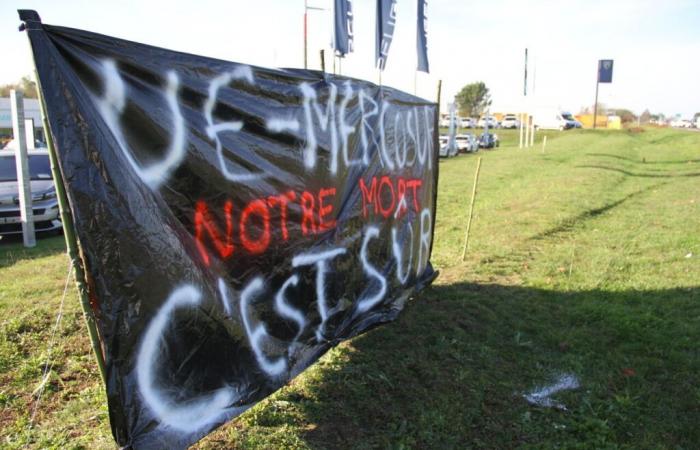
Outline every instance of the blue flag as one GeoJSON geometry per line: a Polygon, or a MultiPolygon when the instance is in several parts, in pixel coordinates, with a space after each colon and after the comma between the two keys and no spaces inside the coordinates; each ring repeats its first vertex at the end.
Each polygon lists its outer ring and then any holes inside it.
{"type": "Polygon", "coordinates": [[[353,51],[353,25],[352,0],[334,0],[334,40],[333,45],[337,56],[343,56],[353,51]]]}
{"type": "Polygon", "coordinates": [[[385,68],[389,50],[393,37],[396,20],[396,0],[377,0],[376,42],[376,47],[375,51],[377,67],[381,70],[385,68]]]}
{"type": "Polygon", "coordinates": [[[598,83],[612,83],[613,64],[613,60],[599,60],[598,75],[598,83]]]}
{"type": "Polygon", "coordinates": [[[426,28],[427,18],[425,14],[425,8],[427,4],[427,0],[417,0],[417,70],[429,73],[429,65],[427,51],[427,32],[426,28]]]}

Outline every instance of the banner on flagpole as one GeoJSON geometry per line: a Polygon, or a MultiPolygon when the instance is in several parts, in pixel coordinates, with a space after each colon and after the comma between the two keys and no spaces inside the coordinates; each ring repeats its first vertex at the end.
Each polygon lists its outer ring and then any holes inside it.
{"type": "Polygon", "coordinates": [[[353,51],[353,23],[352,0],[334,0],[334,38],[333,45],[337,56],[344,56],[353,51]]]}
{"type": "Polygon", "coordinates": [[[428,49],[427,46],[427,18],[425,13],[425,9],[427,5],[427,0],[417,0],[417,70],[422,72],[429,73],[428,49]]]}
{"type": "Polygon", "coordinates": [[[375,51],[376,65],[382,71],[385,69],[390,47],[392,42],[396,21],[396,0],[377,0],[376,33],[376,47],[375,51]]]}

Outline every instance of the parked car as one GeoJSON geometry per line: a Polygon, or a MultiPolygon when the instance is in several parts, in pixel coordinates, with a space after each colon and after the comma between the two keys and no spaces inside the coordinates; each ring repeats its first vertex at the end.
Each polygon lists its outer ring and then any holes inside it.
{"type": "Polygon", "coordinates": [[[479,140],[479,147],[481,148],[492,149],[500,146],[500,142],[497,135],[492,133],[485,132],[480,135],[479,140]]]}
{"type": "Polygon", "coordinates": [[[582,125],[580,121],[576,120],[576,118],[570,113],[566,112],[562,112],[561,114],[562,118],[568,122],[568,127],[566,128],[582,128],[582,125]]]}
{"type": "Polygon", "coordinates": [[[693,125],[692,121],[685,119],[678,119],[671,122],[671,126],[673,127],[680,128],[691,128],[694,126],[693,125]]]}
{"type": "MultiPolygon", "coordinates": [[[[4,150],[12,150],[16,147],[16,143],[14,139],[9,139],[1,148],[4,150]]],[[[45,148],[46,144],[40,140],[35,138],[34,143],[34,148],[37,149],[45,148]]],[[[29,149],[29,144],[28,147],[29,149]]]]}
{"type": "MultiPolygon", "coordinates": [[[[28,150],[29,173],[32,196],[33,218],[36,232],[44,232],[62,229],[55,187],[51,174],[48,151],[44,149],[28,150]]],[[[1,150],[0,155],[0,235],[22,234],[19,200],[19,189],[17,179],[15,156],[14,151],[1,150]]]]}
{"type": "Polygon", "coordinates": [[[460,134],[456,136],[457,147],[460,152],[474,152],[478,151],[479,147],[478,140],[474,134],[469,133],[467,134],[460,134]]]}
{"type": "Polygon", "coordinates": [[[515,115],[509,114],[505,115],[501,123],[501,127],[505,129],[512,129],[519,128],[520,126],[520,122],[515,115]]]}
{"type": "Polygon", "coordinates": [[[443,157],[448,158],[448,157],[457,156],[459,150],[458,149],[457,145],[453,145],[451,149],[450,147],[449,136],[439,136],[439,143],[440,146],[439,151],[439,157],[443,157]]]}
{"type": "Polygon", "coordinates": [[[476,121],[472,118],[462,118],[460,121],[460,127],[465,128],[474,128],[476,124],[476,121]]]}
{"type": "MultiPolygon", "coordinates": [[[[450,127],[450,117],[449,115],[447,116],[442,118],[439,122],[439,127],[446,128],[450,127]]],[[[454,122],[455,127],[461,126],[461,119],[455,115],[454,122]]]]}
{"type": "Polygon", "coordinates": [[[489,127],[487,128],[495,128],[499,127],[499,123],[497,119],[493,116],[485,116],[481,118],[480,118],[477,125],[479,128],[483,128],[487,126],[489,127]]]}

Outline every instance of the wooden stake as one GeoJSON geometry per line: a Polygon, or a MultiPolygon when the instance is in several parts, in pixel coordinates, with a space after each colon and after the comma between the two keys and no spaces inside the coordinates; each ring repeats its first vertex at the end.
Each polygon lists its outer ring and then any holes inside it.
{"type": "MultiPolygon", "coordinates": [[[[435,129],[436,133],[433,147],[437,154],[439,151],[439,124],[440,110],[441,96],[442,80],[438,80],[437,90],[436,107],[435,129]]],[[[436,157],[434,161],[435,179],[433,187],[433,204],[437,206],[437,199],[439,175],[439,165],[436,157]]],[[[437,208],[435,208],[435,212],[432,216],[431,230],[434,230],[437,216],[437,208]]],[[[435,239],[430,240],[430,247],[428,255],[431,255],[435,239]]],[[[434,154],[428,157],[434,158],[434,154]]]]}
{"type": "Polygon", "coordinates": [[[86,277],[80,256],[79,245],[75,233],[72,215],[62,177],[59,169],[57,156],[54,145],[51,131],[49,127],[46,104],[38,73],[35,68],[38,96],[45,136],[48,148],[52,175],[56,191],[59,208],[68,255],[73,265],[76,283],[80,298],[84,317],[102,381],[106,384],[106,374],[104,354],[101,346],[94,316],[88,295],[86,277]]]}
{"type": "Polygon", "coordinates": [[[575,247],[576,249],[575,242],[574,243],[573,247],[572,245],[572,249],[570,265],[568,273],[568,277],[570,277],[571,276],[574,262],[575,252],[575,247]]]}
{"type": "Polygon", "coordinates": [[[468,247],[469,238],[471,225],[473,216],[473,212],[476,194],[481,162],[481,157],[479,157],[477,162],[477,166],[475,175],[472,194],[467,227],[462,257],[462,261],[466,261],[466,255],[468,247]]]}
{"type": "Polygon", "coordinates": [[[543,138],[542,148],[542,152],[543,154],[545,153],[545,149],[547,141],[547,137],[546,134],[543,138]]]}

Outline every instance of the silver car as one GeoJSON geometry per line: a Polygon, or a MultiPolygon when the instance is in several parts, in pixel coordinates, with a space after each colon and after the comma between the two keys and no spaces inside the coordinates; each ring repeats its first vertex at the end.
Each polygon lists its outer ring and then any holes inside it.
{"type": "MultiPolygon", "coordinates": [[[[48,151],[38,149],[28,151],[30,181],[32,196],[33,219],[36,231],[41,232],[57,230],[63,228],[59,216],[59,211],[55,188],[51,173],[48,151]]],[[[19,200],[19,193],[16,170],[15,153],[11,150],[0,150],[0,235],[22,234],[19,200]]]]}

